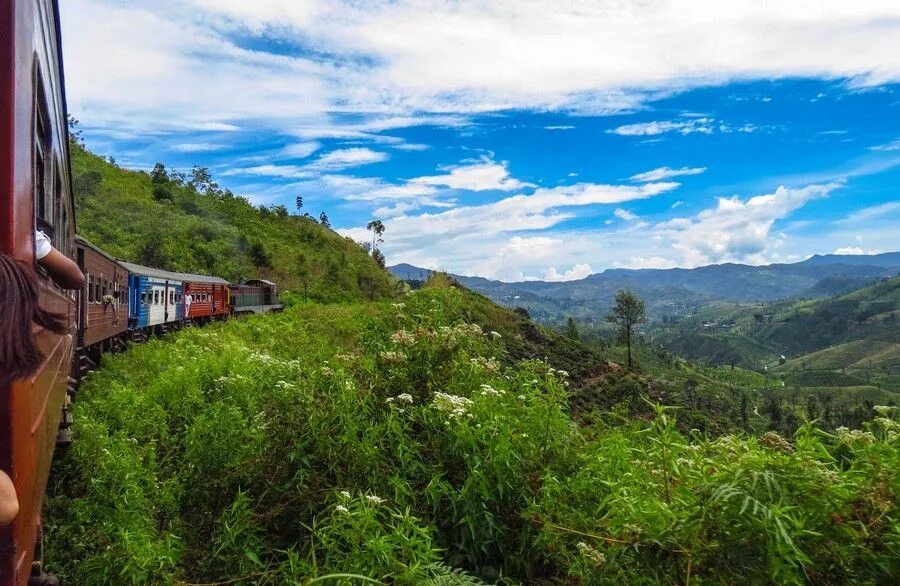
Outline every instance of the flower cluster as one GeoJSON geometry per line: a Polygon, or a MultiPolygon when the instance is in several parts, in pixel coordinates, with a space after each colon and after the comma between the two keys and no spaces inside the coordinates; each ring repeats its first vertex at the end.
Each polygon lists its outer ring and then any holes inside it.
{"type": "Polygon", "coordinates": [[[604,554],[593,547],[584,542],[579,542],[575,545],[579,551],[590,564],[596,566],[600,566],[606,562],[606,558],[604,554]]]}
{"type": "Polygon", "coordinates": [[[477,367],[484,369],[488,373],[494,375],[499,375],[501,368],[499,363],[494,357],[487,358],[481,357],[470,358],[470,363],[477,367]]]}
{"type": "Polygon", "coordinates": [[[864,431],[856,429],[852,430],[842,426],[837,428],[836,430],[839,440],[847,444],[873,444],[876,440],[875,435],[868,431],[864,431]]]}
{"type": "Polygon", "coordinates": [[[501,390],[494,389],[491,385],[485,384],[481,384],[481,390],[480,394],[483,396],[494,396],[499,397],[504,395],[505,391],[501,389],[501,390]]]}
{"type": "Polygon", "coordinates": [[[787,454],[793,452],[794,450],[793,446],[785,439],[777,433],[773,431],[769,431],[759,438],[759,443],[764,447],[787,454]]]}
{"type": "Polygon", "coordinates": [[[393,365],[402,363],[406,361],[406,355],[400,352],[391,351],[380,352],[379,356],[380,360],[386,364],[393,365]]]}
{"type": "Polygon", "coordinates": [[[386,399],[386,403],[394,403],[395,401],[399,403],[404,403],[410,405],[414,403],[414,399],[411,394],[405,393],[400,394],[395,397],[390,397],[386,399]]]}
{"type": "Polygon", "coordinates": [[[440,392],[436,392],[433,399],[431,406],[440,411],[448,414],[451,419],[458,419],[467,415],[473,417],[467,410],[474,404],[471,400],[467,398],[440,392]]]}
{"type": "Polygon", "coordinates": [[[392,342],[400,346],[410,346],[414,344],[416,340],[416,338],[414,334],[403,329],[402,329],[395,332],[391,337],[392,342]]]}

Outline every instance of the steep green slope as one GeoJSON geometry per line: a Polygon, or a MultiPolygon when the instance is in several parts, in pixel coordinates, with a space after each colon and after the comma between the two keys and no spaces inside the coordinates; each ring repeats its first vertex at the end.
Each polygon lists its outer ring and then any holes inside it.
{"type": "MultiPolygon", "coordinates": [[[[111,358],[81,389],[75,408],[75,441],[54,478],[45,525],[46,557],[70,584],[477,584],[463,570],[493,584],[805,583],[890,583],[900,570],[897,479],[900,468],[899,424],[885,414],[864,433],[843,431],[833,436],[803,428],[793,440],[772,434],[757,438],[679,433],[671,411],[651,408],[642,421],[620,417],[622,402],[577,421],[571,416],[570,396],[593,385],[598,393],[624,390],[647,379],[621,373],[576,342],[555,336],[440,277],[427,287],[390,303],[300,304],[279,315],[260,316],[186,330],[111,358]],[[559,363],[572,363],[572,373],[560,372],[559,363]],[[544,354],[547,361],[520,359],[544,354]]],[[[707,368],[703,380],[766,384],[758,374],[707,368]]]]}
{"type": "Polygon", "coordinates": [[[393,294],[395,280],[378,266],[362,248],[309,218],[287,215],[286,210],[256,208],[245,199],[218,188],[210,178],[201,176],[188,180],[175,174],[159,175],[155,181],[146,173],[123,169],[88,151],[79,144],[72,144],[72,166],[78,216],[78,232],[117,258],[172,270],[217,275],[233,281],[243,278],[265,278],[275,281],[284,289],[306,290],[308,297],[325,300],[374,298],[393,294]]]}

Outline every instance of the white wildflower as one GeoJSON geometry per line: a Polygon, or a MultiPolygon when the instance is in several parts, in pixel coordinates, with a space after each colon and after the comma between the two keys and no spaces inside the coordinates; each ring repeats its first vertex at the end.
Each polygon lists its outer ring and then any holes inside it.
{"type": "Polygon", "coordinates": [[[345,513],[343,514],[349,513],[349,509],[343,505],[336,505],[335,510],[339,513],[345,513]]]}
{"type": "Polygon", "coordinates": [[[413,396],[407,393],[402,393],[395,398],[399,401],[411,404],[414,402],[413,396]]]}
{"type": "Polygon", "coordinates": [[[351,498],[352,496],[350,492],[345,490],[339,493],[342,498],[346,500],[351,498]]]}
{"type": "Polygon", "coordinates": [[[494,340],[502,338],[502,336],[499,332],[495,331],[492,330],[489,334],[494,340]]]}
{"type": "Polygon", "coordinates": [[[375,505],[379,505],[383,503],[384,499],[375,495],[368,495],[365,497],[368,502],[375,505]]]}

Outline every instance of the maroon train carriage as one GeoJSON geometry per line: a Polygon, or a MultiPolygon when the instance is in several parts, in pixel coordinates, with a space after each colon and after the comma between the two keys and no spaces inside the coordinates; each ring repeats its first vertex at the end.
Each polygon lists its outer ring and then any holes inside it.
{"type": "Polygon", "coordinates": [[[197,322],[206,322],[215,319],[225,319],[229,314],[229,285],[227,280],[216,277],[197,275],[183,275],[184,307],[183,314],[186,321],[197,322]]]}
{"type": "MultiPolygon", "coordinates": [[[[55,0],[3,0],[0,4],[0,252],[34,265],[34,231],[36,227],[47,233],[55,247],[68,256],[74,252],[74,205],[70,185],[66,108],[62,70],[58,8],[55,0]]],[[[12,478],[19,500],[20,512],[11,525],[0,528],[0,586],[27,584],[39,542],[41,509],[66,391],[75,338],[75,295],[61,290],[35,266],[41,282],[40,303],[44,308],[67,316],[71,332],[62,336],[41,330],[34,335],[46,358],[39,371],[30,379],[17,381],[7,388],[0,389],[0,468],[12,478]]]]}
{"type": "Polygon", "coordinates": [[[128,271],[113,258],[81,236],[76,236],[75,243],[77,263],[85,275],[86,284],[83,290],[79,291],[77,298],[79,333],[78,334],[78,348],[95,362],[99,361],[99,355],[115,348],[126,340],[128,327],[128,271]]]}

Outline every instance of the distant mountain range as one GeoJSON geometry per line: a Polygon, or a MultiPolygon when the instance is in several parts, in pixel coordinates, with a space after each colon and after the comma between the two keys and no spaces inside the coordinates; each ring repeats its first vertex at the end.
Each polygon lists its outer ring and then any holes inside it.
{"type": "MultiPolygon", "coordinates": [[[[669,316],[684,316],[719,301],[740,302],[754,302],[801,298],[819,298],[855,290],[875,280],[900,274],[900,251],[875,255],[817,255],[798,263],[755,266],[729,263],[688,269],[609,269],[579,280],[558,282],[530,281],[509,283],[477,277],[452,275],[464,285],[504,305],[526,308],[535,319],[553,323],[570,316],[585,321],[601,320],[612,304],[616,292],[620,289],[629,289],[646,300],[651,320],[669,316]]],[[[432,271],[406,263],[388,267],[395,276],[407,280],[425,280],[432,271]]]]}

